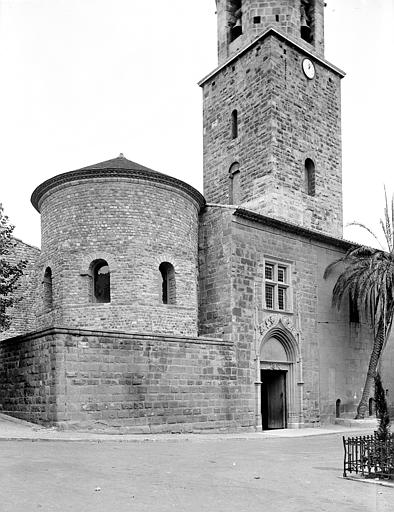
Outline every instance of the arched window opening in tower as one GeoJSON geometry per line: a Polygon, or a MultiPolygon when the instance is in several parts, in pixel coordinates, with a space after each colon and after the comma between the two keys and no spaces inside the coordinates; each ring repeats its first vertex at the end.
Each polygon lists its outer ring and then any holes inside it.
{"type": "Polygon", "coordinates": [[[232,139],[236,139],[238,136],[238,113],[236,109],[234,110],[233,110],[231,115],[232,131],[232,139]]]}
{"type": "Polygon", "coordinates": [[[53,307],[53,293],[52,276],[52,272],[50,267],[47,267],[44,273],[43,282],[43,299],[44,311],[50,311],[53,307]]]}
{"type": "Polygon", "coordinates": [[[229,193],[229,204],[239,204],[241,201],[240,173],[240,166],[238,162],[234,162],[231,166],[229,170],[230,188],[229,193]]]}
{"type": "Polygon", "coordinates": [[[315,196],[315,165],[313,161],[309,158],[308,157],[305,161],[304,178],[305,193],[306,193],[311,196],[315,196]]]}
{"type": "Polygon", "coordinates": [[[228,0],[229,3],[228,6],[229,17],[228,22],[230,37],[230,42],[231,42],[238,38],[242,33],[242,0],[228,0]]]}
{"type": "Polygon", "coordinates": [[[301,33],[301,38],[310,44],[314,43],[315,7],[315,0],[301,0],[300,7],[301,33]]]}
{"type": "Polygon", "coordinates": [[[340,418],[341,414],[341,401],[342,400],[338,399],[336,401],[336,412],[335,414],[336,418],[340,418]]]}
{"type": "Polygon", "coordinates": [[[100,303],[109,303],[111,299],[110,288],[110,270],[108,264],[105,260],[100,259],[93,262],[91,266],[93,279],[93,302],[100,303]]]}
{"type": "Polygon", "coordinates": [[[176,288],[175,271],[174,267],[171,263],[167,262],[162,262],[159,266],[159,270],[161,274],[162,279],[161,286],[161,295],[162,303],[172,305],[176,304],[176,288]]]}

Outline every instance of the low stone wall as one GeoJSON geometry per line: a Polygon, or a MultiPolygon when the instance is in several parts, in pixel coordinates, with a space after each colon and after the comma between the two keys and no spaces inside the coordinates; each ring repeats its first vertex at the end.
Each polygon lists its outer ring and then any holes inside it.
{"type": "Polygon", "coordinates": [[[123,432],[179,432],[212,429],[231,429],[253,426],[253,413],[248,400],[244,400],[244,391],[237,382],[237,372],[234,349],[231,343],[210,339],[65,329],[52,329],[8,340],[0,344],[0,401],[2,412],[43,424],[54,424],[68,428],[115,430],[123,432]]]}
{"type": "Polygon", "coordinates": [[[62,387],[57,372],[57,356],[59,352],[56,337],[50,334],[45,335],[37,334],[10,338],[0,342],[0,411],[22,419],[46,425],[57,423],[57,404],[64,400],[64,396],[57,396],[58,390],[62,387]]]}

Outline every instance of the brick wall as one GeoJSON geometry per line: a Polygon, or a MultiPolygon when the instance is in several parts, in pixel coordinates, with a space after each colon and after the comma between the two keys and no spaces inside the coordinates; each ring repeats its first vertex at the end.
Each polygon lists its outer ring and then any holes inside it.
{"type": "Polygon", "coordinates": [[[5,363],[0,374],[0,402],[3,412],[42,423],[52,422],[66,427],[109,429],[125,432],[195,431],[209,429],[251,428],[253,413],[244,400],[241,386],[237,381],[234,353],[231,344],[218,340],[169,336],[150,336],[80,330],[55,329],[7,341],[0,345],[0,356],[5,363]]]}
{"type": "Polygon", "coordinates": [[[240,163],[240,202],[248,209],[337,236],[342,236],[341,136],[340,121],[340,74],[316,60],[316,78],[309,81],[302,72],[302,61],[305,55],[284,38],[272,33],[203,82],[204,110],[204,194],[208,203],[229,204],[229,168],[235,162],[240,163]],[[305,191],[305,161],[308,157],[314,161],[316,169],[316,196],[309,196],[305,191]],[[238,137],[233,139],[231,133],[231,113],[235,108],[238,112],[238,137]]]}
{"type": "Polygon", "coordinates": [[[24,259],[27,263],[24,273],[20,278],[18,288],[15,294],[18,300],[16,304],[10,311],[12,322],[10,328],[6,331],[0,332],[0,340],[12,337],[32,331],[36,328],[36,316],[40,307],[40,288],[41,284],[38,273],[38,263],[41,251],[37,248],[24,243],[18,239],[14,239],[15,244],[11,253],[7,257],[11,263],[16,263],[24,259]]]}
{"type": "Polygon", "coordinates": [[[197,335],[197,248],[199,203],[196,199],[177,187],[147,179],[139,179],[130,173],[130,177],[102,176],[79,181],[75,178],[59,186],[55,186],[45,194],[40,203],[42,222],[42,246],[41,267],[43,273],[47,266],[51,267],[53,279],[53,311],[40,315],[39,326],[51,326],[76,327],[98,329],[119,329],[134,332],[155,332],[188,335],[197,335]],[[97,259],[105,259],[109,265],[111,284],[111,303],[101,304],[92,302],[90,264],[97,259]],[[161,277],[159,266],[163,262],[170,262],[175,268],[176,304],[162,304],[161,277]]]}

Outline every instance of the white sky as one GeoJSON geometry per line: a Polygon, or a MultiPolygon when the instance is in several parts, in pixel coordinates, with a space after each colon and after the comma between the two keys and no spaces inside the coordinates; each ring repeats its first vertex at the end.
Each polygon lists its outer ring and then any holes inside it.
{"type": "MultiPolygon", "coordinates": [[[[122,151],[129,159],[183,180],[202,191],[202,100],[197,81],[217,66],[215,0],[148,0],[0,0],[0,200],[16,229],[14,235],[33,245],[40,245],[39,215],[30,204],[30,196],[35,187],[51,176],[115,157],[122,151]]],[[[326,0],[326,59],[348,73],[342,83],[343,169],[345,223],[355,220],[377,227],[383,208],[383,183],[390,193],[394,192],[394,168],[392,164],[394,104],[393,96],[394,0],[326,0]]],[[[346,228],[344,237],[367,243],[371,241],[353,228],[346,228]]]]}

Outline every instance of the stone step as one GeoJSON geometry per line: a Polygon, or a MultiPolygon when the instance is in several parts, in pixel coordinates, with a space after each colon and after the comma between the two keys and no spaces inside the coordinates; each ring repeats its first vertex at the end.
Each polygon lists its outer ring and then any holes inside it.
{"type": "Polygon", "coordinates": [[[378,423],[376,418],[370,417],[365,419],[361,419],[347,418],[342,417],[334,419],[334,424],[357,429],[358,428],[362,429],[366,428],[370,428],[376,430],[378,423]]]}
{"type": "Polygon", "coordinates": [[[339,419],[354,419],[354,418],[356,415],[356,411],[351,411],[353,412],[343,412],[340,414],[340,418],[336,418],[339,419]]]}

